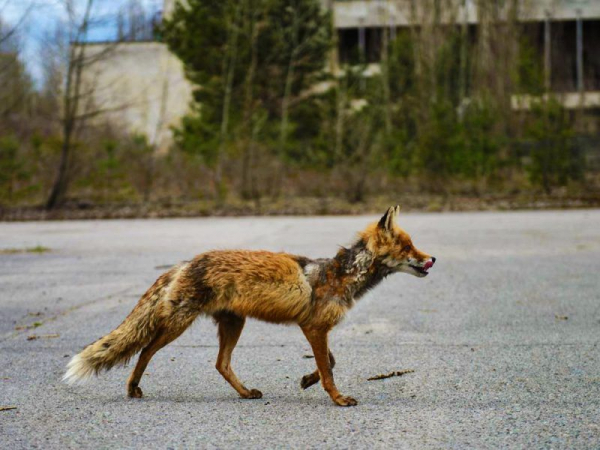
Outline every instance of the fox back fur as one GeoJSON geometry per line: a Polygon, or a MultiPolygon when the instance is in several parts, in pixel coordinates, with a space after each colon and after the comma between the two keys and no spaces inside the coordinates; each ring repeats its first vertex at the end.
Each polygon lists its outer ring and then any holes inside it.
{"type": "Polygon", "coordinates": [[[231,356],[247,317],[274,323],[296,323],[301,327],[313,350],[317,366],[316,371],[303,377],[300,385],[305,389],[320,381],[335,403],[341,406],[357,405],[356,399],[339,394],[334,382],[332,371],[336,361],[328,348],[327,333],[341,321],[354,302],[392,273],[403,272],[424,278],[436,259],[416,249],[409,235],[395,223],[399,207],[391,207],[379,221],[369,225],[350,248],[341,248],[335,257],[328,259],[311,259],[291,254],[262,251],[228,250],[207,252],[174,267],[159,277],[121,324],[112,332],[89,345],[69,362],[67,371],[63,379],[70,384],[85,380],[119,364],[124,364],[140,351],[140,357],[127,382],[128,397],[141,398],[142,394],[139,383],[146,366],[157,351],[180,336],[200,314],[212,316],[217,324],[220,347],[216,367],[242,398],[262,398],[262,393],[255,389],[247,389],[237,378],[231,367],[231,356]]]}

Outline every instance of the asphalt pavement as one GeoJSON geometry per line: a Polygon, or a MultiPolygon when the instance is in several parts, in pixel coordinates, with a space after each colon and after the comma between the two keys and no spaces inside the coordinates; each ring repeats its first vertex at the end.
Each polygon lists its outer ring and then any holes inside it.
{"type": "Polygon", "coordinates": [[[60,381],[69,358],[89,343],[112,330],[123,320],[143,293],[168,266],[213,248],[242,248],[287,251],[312,257],[333,256],[339,245],[350,244],[355,233],[376,217],[224,218],[0,223],[0,447],[4,449],[172,448],[600,448],[600,211],[596,210],[538,212],[402,214],[399,222],[412,236],[416,246],[438,258],[429,276],[423,279],[404,274],[393,275],[357,303],[344,322],[331,335],[331,346],[337,362],[334,372],[340,392],[358,399],[358,407],[337,408],[318,384],[303,392],[299,386],[301,376],[315,369],[310,348],[297,327],[272,325],[249,320],[233,356],[233,367],[247,387],[262,390],[262,400],[241,400],[214,368],[218,348],[215,325],[203,317],[180,338],[154,356],[141,383],[145,398],[138,400],[125,398],[125,382],[131,367],[115,369],[82,386],[68,386],[60,381]],[[368,381],[368,377],[409,369],[415,372],[382,380],[368,381]],[[48,252],[24,251],[39,246],[49,248],[48,252]]]}

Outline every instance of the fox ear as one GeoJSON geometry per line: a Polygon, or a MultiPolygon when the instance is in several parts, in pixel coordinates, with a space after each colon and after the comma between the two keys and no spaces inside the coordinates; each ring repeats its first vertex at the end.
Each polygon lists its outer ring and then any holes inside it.
{"type": "Polygon", "coordinates": [[[395,223],[395,219],[397,214],[399,210],[399,206],[394,207],[390,207],[382,217],[378,223],[378,227],[384,230],[388,231],[392,231],[394,227],[395,223]]]}

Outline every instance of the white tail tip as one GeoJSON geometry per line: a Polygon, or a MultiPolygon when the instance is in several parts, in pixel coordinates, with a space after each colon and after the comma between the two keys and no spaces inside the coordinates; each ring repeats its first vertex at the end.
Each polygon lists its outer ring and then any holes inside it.
{"type": "Polygon", "coordinates": [[[67,371],[63,377],[62,380],[68,384],[71,385],[83,383],[91,378],[94,374],[94,369],[78,354],[71,359],[67,366],[67,371]]]}

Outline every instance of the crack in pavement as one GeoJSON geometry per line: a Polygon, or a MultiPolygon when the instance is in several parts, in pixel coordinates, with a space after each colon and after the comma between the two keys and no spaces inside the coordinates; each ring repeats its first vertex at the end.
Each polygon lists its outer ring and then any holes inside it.
{"type": "MultiPolygon", "coordinates": [[[[34,328],[38,328],[50,322],[52,322],[73,312],[94,304],[100,303],[113,298],[118,295],[123,295],[135,288],[129,286],[128,288],[117,291],[105,296],[99,297],[68,308],[54,315],[45,318],[44,320],[40,320],[41,324],[34,328]]],[[[0,335],[0,342],[4,342],[10,339],[18,337],[34,329],[33,327],[27,327],[20,330],[16,330],[0,335]]]]}

